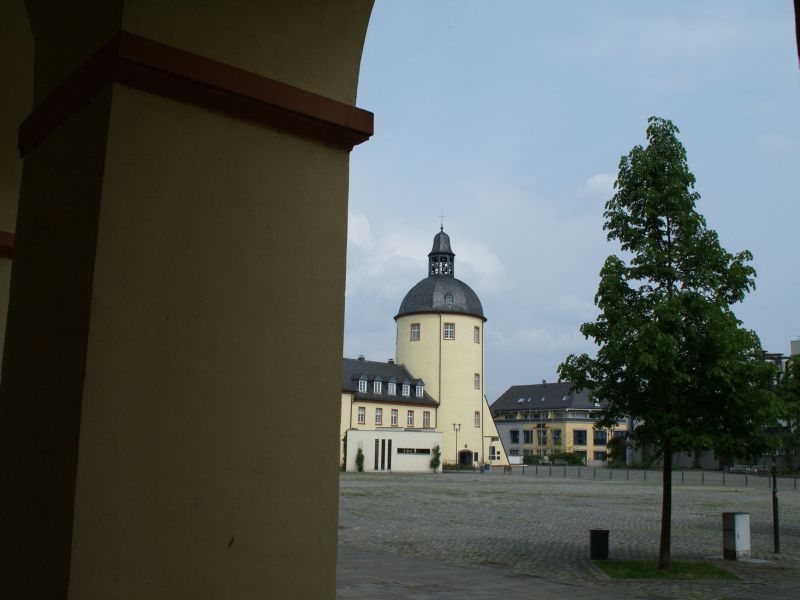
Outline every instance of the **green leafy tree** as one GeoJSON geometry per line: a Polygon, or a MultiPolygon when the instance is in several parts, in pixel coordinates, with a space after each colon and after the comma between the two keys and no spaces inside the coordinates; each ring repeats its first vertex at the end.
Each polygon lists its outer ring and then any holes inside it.
{"type": "Polygon", "coordinates": [[[433,449],[433,453],[430,462],[430,467],[435,474],[441,464],[441,451],[439,445],[436,445],[433,449]]]}
{"type": "Polygon", "coordinates": [[[347,431],[345,431],[342,440],[342,456],[341,471],[346,471],[347,449],[347,431]]]}
{"type": "Polygon", "coordinates": [[[361,448],[358,448],[355,460],[356,466],[359,473],[363,472],[364,468],[364,461],[365,457],[361,448]]]}
{"type": "Polygon", "coordinates": [[[613,198],[606,203],[604,215],[608,240],[619,242],[623,256],[609,255],[602,269],[595,301],[600,313],[595,322],[583,324],[580,331],[598,345],[596,357],[571,355],[559,366],[560,379],[573,382],[577,389],[591,389],[593,397],[607,402],[599,426],[611,427],[617,419],[632,416],[638,424],[634,432],[635,443],[652,448],[663,460],[663,489],[659,568],[670,568],[671,501],[672,453],[698,448],[757,453],[764,445],[763,426],[773,415],[772,395],[766,390],[772,369],[763,363],[760,342],[754,333],[742,329],[730,306],[741,301],[754,286],[755,271],[748,263],[753,257],[746,251],[733,255],[722,248],[715,232],[707,228],[704,218],[694,208],[699,196],[694,190],[695,178],[688,169],[685,150],[676,136],[678,130],[670,121],[651,116],[647,130],[647,147],[637,146],[621,159],[613,198]]]}
{"type": "Polygon", "coordinates": [[[624,436],[614,436],[609,441],[607,445],[608,451],[608,464],[614,466],[625,465],[627,445],[626,440],[624,436]]]}
{"type": "Polygon", "coordinates": [[[800,446],[800,355],[791,357],[787,363],[785,371],[777,387],[777,393],[781,404],[780,409],[782,420],[785,426],[782,433],[779,437],[779,444],[786,454],[789,468],[795,468],[791,457],[793,452],[800,446]]]}

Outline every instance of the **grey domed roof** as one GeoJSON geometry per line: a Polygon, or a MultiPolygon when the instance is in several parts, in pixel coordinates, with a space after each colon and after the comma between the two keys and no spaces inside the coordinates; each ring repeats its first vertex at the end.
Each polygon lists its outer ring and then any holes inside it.
{"type": "Polygon", "coordinates": [[[405,296],[400,306],[396,319],[403,315],[419,313],[456,313],[475,316],[485,319],[481,303],[475,292],[465,283],[453,277],[441,276],[429,276],[416,284],[405,296]]]}

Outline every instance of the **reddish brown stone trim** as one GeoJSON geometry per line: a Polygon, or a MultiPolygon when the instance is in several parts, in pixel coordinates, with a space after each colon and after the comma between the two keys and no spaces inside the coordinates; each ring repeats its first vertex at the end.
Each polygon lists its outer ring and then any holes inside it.
{"type": "Polygon", "coordinates": [[[10,232],[0,231],[0,257],[5,258],[12,258],[15,240],[15,234],[10,232]]]}
{"type": "Polygon", "coordinates": [[[133,34],[121,32],[103,47],[33,111],[20,127],[18,146],[23,157],[64,120],[83,106],[106,85],[113,81],[155,94],[188,103],[347,151],[365,141],[373,134],[373,113],[326,97],[133,34]]]}

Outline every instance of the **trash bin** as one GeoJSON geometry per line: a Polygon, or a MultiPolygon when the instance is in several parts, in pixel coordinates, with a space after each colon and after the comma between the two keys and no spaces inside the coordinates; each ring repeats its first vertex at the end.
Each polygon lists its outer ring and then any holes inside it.
{"type": "Polygon", "coordinates": [[[749,513],[739,512],[725,512],[723,515],[723,555],[725,559],[736,560],[742,558],[749,558],[751,554],[750,545],[750,517],[749,513]]]}
{"type": "Polygon", "coordinates": [[[590,529],[590,559],[608,559],[609,549],[609,530],[603,529],[590,529]]]}

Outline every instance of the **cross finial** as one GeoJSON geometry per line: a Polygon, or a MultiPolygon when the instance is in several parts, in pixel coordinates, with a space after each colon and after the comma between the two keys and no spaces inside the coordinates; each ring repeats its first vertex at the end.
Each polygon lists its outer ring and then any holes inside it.
{"type": "Polygon", "coordinates": [[[443,221],[446,216],[447,215],[441,214],[439,215],[440,219],[440,231],[443,231],[443,221]]]}

